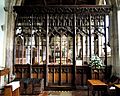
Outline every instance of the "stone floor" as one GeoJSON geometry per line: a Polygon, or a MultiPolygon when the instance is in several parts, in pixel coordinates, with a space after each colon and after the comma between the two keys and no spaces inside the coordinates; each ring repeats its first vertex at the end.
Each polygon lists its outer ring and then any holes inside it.
{"type": "Polygon", "coordinates": [[[44,91],[43,94],[35,95],[20,95],[23,96],[88,96],[87,93],[87,91],[44,91]]]}
{"type": "Polygon", "coordinates": [[[86,91],[48,91],[44,93],[45,94],[41,96],[88,96],[86,91]]]}
{"type": "MultiPolygon", "coordinates": [[[[86,90],[77,90],[75,91],[45,91],[41,94],[37,95],[20,95],[23,96],[88,96],[88,91],[86,90]]],[[[110,94],[106,93],[104,94],[99,94],[99,96],[117,96],[111,93],[110,94]]],[[[89,92],[89,96],[92,96],[91,92],[89,92]]],[[[94,95],[97,96],[98,96],[98,94],[94,95]]]]}

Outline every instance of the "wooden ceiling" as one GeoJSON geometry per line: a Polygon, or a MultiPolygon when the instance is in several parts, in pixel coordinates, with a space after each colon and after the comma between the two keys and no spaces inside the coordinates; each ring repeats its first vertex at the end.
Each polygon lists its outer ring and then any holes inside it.
{"type": "Polygon", "coordinates": [[[96,0],[24,0],[23,5],[26,6],[30,5],[33,6],[42,6],[55,5],[95,5],[96,4],[96,0]]]}

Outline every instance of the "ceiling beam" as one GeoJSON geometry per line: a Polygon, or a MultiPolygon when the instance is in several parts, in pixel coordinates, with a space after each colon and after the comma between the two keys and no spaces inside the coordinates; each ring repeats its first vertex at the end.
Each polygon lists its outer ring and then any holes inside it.
{"type": "Polygon", "coordinates": [[[111,5],[111,3],[112,5],[111,0],[105,0],[107,5],[111,5]]]}
{"type": "Polygon", "coordinates": [[[75,3],[74,3],[76,6],[77,0],[75,0],[75,3]]]}
{"type": "Polygon", "coordinates": [[[118,0],[105,0],[107,1],[111,1],[111,4],[116,6],[118,0]]]}
{"type": "Polygon", "coordinates": [[[117,7],[120,9],[120,0],[115,0],[116,2],[117,7]]]}
{"type": "Polygon", "coordinates": [[[44,0],[45,7],[47,5],[46,0],[44,0]]]}
{"type": "MultiPolygon", "coordinates": [[[[104,1],[106,2],[106,5],[111,5],[111,2],[112,0],[96,0],[96,5],[101,5],[104,4],[104,1]]],[[[114,0],[113,1],[114,1],[114,0]]]]}
{"type": "Polygon", "coordinates": [[[60,5],[62,5],[62,0],[59,0],[60,5]]]}
{"type": "Polygon", "coordinates": [[[97,0],[99,1],[99,5],[103,5],[104,4],[104,0],[97,0]]]}

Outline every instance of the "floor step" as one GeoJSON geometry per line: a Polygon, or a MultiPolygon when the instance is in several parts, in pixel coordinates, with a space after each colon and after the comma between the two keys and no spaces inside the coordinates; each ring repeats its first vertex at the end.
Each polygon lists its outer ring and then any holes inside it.
{"type": "Polygon", "coordinates": [[[70,86],[49,86],[45,88],[47,91],[54,91],[52,90],[57,91],[73,91],[71,90],[76,89],[70,86]]]}

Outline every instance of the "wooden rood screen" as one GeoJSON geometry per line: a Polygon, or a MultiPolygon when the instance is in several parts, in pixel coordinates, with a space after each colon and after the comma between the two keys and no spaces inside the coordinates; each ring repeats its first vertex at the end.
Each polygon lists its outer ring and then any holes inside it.
{"type": "Polygon", "coordinates": [[[45,85],[62,85],[66,84],[74,86],[77,84],[83,85],[86,84],[86,81],[89,77],[90,71],[88,66],[83,66],[85,62],[89,63],[90,61],[91,56],[94,54],[98,55],[107,66],[107,47],[109,43],[109,22],[105,22],[110,20],[109,19],[109,14],[111,10],[111,6],[49,6],[45,7],[37,6],[14,6],[14,11],[17,13],[15,29],[14,50],[14,65],[15,69],[14,71],[17,75],[18,78],[44,78],[44,79],[46,83],[45,85]]]}

